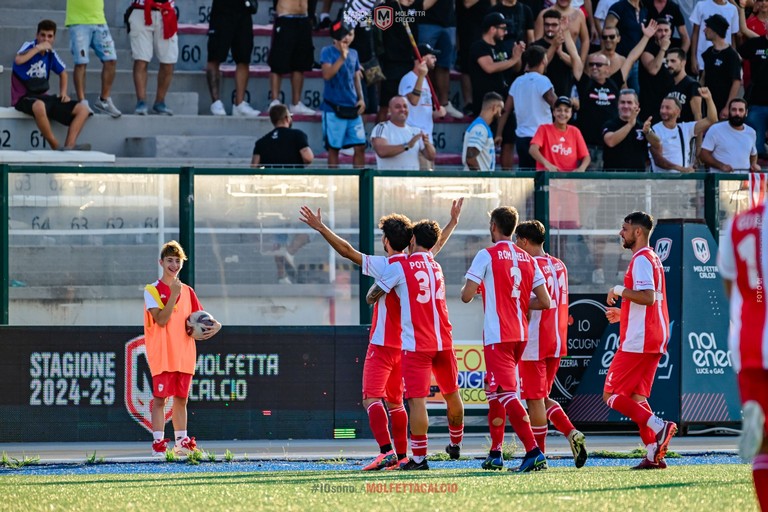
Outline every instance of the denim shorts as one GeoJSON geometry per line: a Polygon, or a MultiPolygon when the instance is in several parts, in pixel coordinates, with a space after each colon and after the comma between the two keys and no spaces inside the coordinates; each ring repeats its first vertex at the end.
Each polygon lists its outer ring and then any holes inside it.
{"type": "Polygon", "coordinates": [[[362,117],[359,116],[354,119],[344,119],[337,117],[335,113],[331,112],[323,112],[322,121],[322,126],[326,149],[339,149],[366,144],[366,136],[362,117]]]}
{"type": "Polygon", "coordinates": [[[93,48],[96,55],[101,62],[110,61],[116,61],[116,56],[115,45],[107,25],[72,25],[69,27],[70,41],[70,47],[73,57],[75,65],[89,64],[89,48],[93,48]]]}
{"type": "Polygon", "coordinates": [[[440,51],[440,54],[436,56],[436,65],[443,68],[452,69],[456,59],[456,27],[443,27],[438,25],[426,24],[419,24],[418,41],[421,44],[428,43],[434,48],[440,51]]]}

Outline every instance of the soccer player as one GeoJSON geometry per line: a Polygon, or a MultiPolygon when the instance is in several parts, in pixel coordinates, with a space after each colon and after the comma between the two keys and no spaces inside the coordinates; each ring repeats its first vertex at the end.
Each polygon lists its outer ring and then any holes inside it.
{"type": "Polygon", "coordinates": [[[722,239],[718,262],[727,294],[731,302],[729,346],[738,379],[743,411],[742,433],[739,443],[740,454],[744,460],[753,460],[753,478],[759,504],[762,511],[768,511],[768,429],[764,417],[768,409],[768,336],[765,331],[766,321],[768,317],[764,295],[764,280],[768,270],[768,252],[766,248],[768,221],[768,209],[763,203],[756,207],[736,215],[722,239]]]}
{"type": "Polygon", "coordinates": [[[666,469],[664,458],[671,439],[677,431],[677,425],[656,416],[647,400],[650,395],[655,373],[662,355],[666,353],[669,339],[669,317],[666,302],[666,290],[664,270],[659,258],[648,244],[654,221],[652,216],[644,212],[637,211],[625,216],[620,234],[624,249],[630,249],[633,254],[622,285],[617,285],[610,289],[607,296],[607,305],[614,306],[617,300],[622,299],[621,308],[609,307],[606,314],[610,323],[620,322],[619,347],[608,370],[604,390],[603,399],[609,407],[631,419],[639,426],[640,436],[647,448],[647,457],[633,469],[666,469]]]}
{"type": "Polygon", "coordinates": [[[399,297],[403,347],[402,358],[402,371],[405,388],[405,397],[409,402],[412,458],[399,466],[401,470],[428,470],[427,456],[429,419],[426,404],[430,391],[431,378],[433,373],[447,407],[450,441],[446,449],[452,460],[460,457],[460,446],[463,436],[463,403],[459,394],[457,362],[452,342],[452,336],[445,297],[445,284],[441,266],[434,259],[431,251],[441,237],[441,229],[435,221],[423,220],[414,225],[411,255],[406,259],[401,259],[390,265],[369,291],[366,298],[370,305],[386,294],[399,297]]]}
{"type": "Polygon", "coordinates": [[[504,432],[505,416],[509,417],[510,422],[525,448],[526,453],[517,471],[526,472],[546,469],[546,458],[538,446],[531,428],[530,419],[517,395],[517,368],[528,339],[528,309],[548,309],[551,304],[544,277],[531,256],[513,243],[511,239],[518,222],[518,213],[515,207],[498,207],[491,212],[490,232],[493,245],[478,252],[466,274],[466,281],[461,292],[461,300],[466,303],[471,302],[482,285],[484,312],[483,342],[486,365],[486,394],[489,405],[488,419],[491,436],[491,449],[489,455],[482,464],[482,469],[497,470],[504,468],[501,451],[504,432]],[[536,296],[531,299],[531,292],[536,296]]]}
{"type": "MultiPolygon", "coordinates": [[[[401,329],[399,315],[399,298],[393,294],[381,297],[375,304],[369,343],[363,371],[363,405],[368,413],[370,426],[381,452],[364,470],[379,470],[385,468],[396,468],[407,462],[407,430],[408,418],[403,403],[403,387],[401,369],[401,329]],[[390,435],[388,422],[392,422],[392,439],[390,435]],[[394,450],[391,448],[394,437],[394,450]]],[[[412,223],[406,216],[394,214],[382,217],[379,222],[379,227],[382,231],[382,243],[388,256],[377,256],[365,255],[354,249],[350,243],[340,237],[323,223],[320,209],[316,213],[306,206],[302,206],[300,220],[320,233],[338,254],[363,268],[363,274],[379,279],[390,263],[405,258],[412,236],[412,223]]],[[[435,248],[438,253],[458,223],[463,202],[462,198],[452,203],[451,218],[435,248]]]]}
{"type": "Polygon", "coordinates": [[[588,457],[584,434],[575,428],[558,402],[549,398],[560,362],[560,358],[566,355],[569,311],[568,282],[567,268],[562,261],[546,253],[543,248],[545,240],[545,226],[536,219],[520,223],[516,229],[516,245],[533,257],[544,277],[551,302],[550,309],[532,311],[530,315],[528,342],[523,352],[519,367],[521,394],[528,407],[534,437],[541,451],[546,453],[546,440],[549,420],[568,439],[577,469],[583,467],[588,457]]]}
{"type": "MultiPolygon", "coordinates": [[[[203,309],[193,289],[179,280],[178,275],[187,257],[181,245],[174,240],[162,245],[159,262],[162,268],[162,278],[145,287],[144,298],[145,302],[144,331],[146,355],[152,376],[153,396],[151,403],[151,413],[154,441],[152,446],[153,456],[164,457],[169,439],[164,439],[165,407],[168,397],[173,397],[172,418],[175,434],[175,454],[188,455],[197,449],[195,438],[187,436],[187,402],[196,362],[196,341],[186,333],[186,321],[190,314],[203,309]]],[[[222,328],[217,320],[213,326],[203,326],[205,340],[210,339],[222,328]]]]}

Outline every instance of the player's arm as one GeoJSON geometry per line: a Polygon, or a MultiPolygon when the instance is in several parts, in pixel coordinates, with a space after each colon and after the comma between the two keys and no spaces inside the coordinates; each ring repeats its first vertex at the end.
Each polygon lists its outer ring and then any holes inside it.
{"type": "Polygon", "coordinates": [[[546,284],[541,284],[533,288],[532,292],[536,297],[531,298],[529,304],[529,310],[544,310],[548,309],[552,306],[551,302],[551,298],[547,289],[546,284]]]}
{"type": "Polygon", "coordinates": [[[168,306],[162,309],[158,308],[150,308],[149,311],[155,321],[159,326],[164,327],[169,321],[174,309],[173,305],[175,305],[180,295],[182,288],[182,282],[176,277],[170,286],[171,294],[167,303],[168,306]]]}
{"type": "Polygon", "coordinates": [[[369,290],[366,295],[366,302],[370,305],[374,304],[378,299],[386,293],[377,283],[374,283],[369,290]]]}
{"type": "Polygon", "coordinates": [[[319,233],[339,255],[347,259],[360,266],[362,265],[363,255],[358,251],[347,241],[341,238],[322,222],[321,210],[318,208],[316,213],[306,206],[302,206],[300,210],[300,220],[319,233]]]}
{"type": "Polygon", "coordinates": [[[461,292],[461,298],[462,302],[467,303],[471,302],[478,291],[480,285],[481,284],[467,278],[461,292]]]}
{"type": "Polygon", "coordinates": [[[203,326],[203,335],[202,339],[205,340],[209,339],[215,335],[219,332],[222,326],[217,320],[213,319],[215,325],[211,326],[203,326]]]}
{"type": "Polygon", "coordinates": [[[450,219],[443,229],[440,238],[433,248],[431,252],[436,256],[447,242],[459,221],[462,206],[464,198],[463,197],[453,201],[450,213],[450,219]]]}
{"type": "Polygon", "coordinates": [[[465,275],[465,283],[461,291],[461,298],[462,302],[467,303],[471,302],[481,286],[484,277],[491,263],[489,253],[484,250],[477,253],[472,262],[470,267],[465,275]]]}
{"type": "Polygon", "coordinates": [[[609,290],[607,298],[607,304],[611,306],[615,305],[617,299],[622,298],[643,306],[649,306],[655,304],[656,294],[655,290],[634,290],[618,285],[609,290]]]}

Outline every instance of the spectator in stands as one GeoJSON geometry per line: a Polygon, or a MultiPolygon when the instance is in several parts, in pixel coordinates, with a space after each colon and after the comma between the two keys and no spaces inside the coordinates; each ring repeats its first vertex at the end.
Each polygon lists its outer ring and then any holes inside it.
{"type": "Polygon", "coordinates": [[[728,32],[728,21],[718,13],[706,19],[704,33],[708,41],[712,41],[712,46],[706,49],[702,55],[701,59],[703,63],[702,74],[700,82],[711,90],[714,102],[720,114],[720,119],[728,118],[728,106],[731,100],[738,97],[741,86],[741,60],[738,53],[728,42],[725,38],[728,32]]]}
{"type": "Polygon", "coordinates": [[[605,27],[605,20],[611,7],[619,0],[599,0],[596,8],[594,12],[594,18],[595,26],[598,32],[598,34],[602,34],[605,27]]]}
{"type": "Polygon", "coordinates": [[[652,117],[648,117],[642,125],[637,119],[640,112],[639,98],[634,90],[630,89],[620,90],[619,103],[619,116],[607,122],[603,127],[604,153],[604,171],[645,171],[648,146],[652,149],[658,149],[661,143],[659,137],[651,131],[652,117]]]}
{"type": "Polygon", "coordinates": [[[280,104],[270,106],[269,115],[274,129],[256,141],[251,162],[251,167],[272,165],[281,166],[303,166],[310,165],[315,157],[309,145],[307,135],[301,130],[292,128],[292,115],[287,106],[280,104]]]}
{"type": "MultiPolygon", "coordinates": [[[[765,142],[768,129],[768,31],[765,30],[768,25],[767,20],[762,35],[744,26],[742,32],[748,39],[740,49],[741,55],[750,63],[751,77],[751,82],[747,90],[747,98],[749,102],[749,114],[745,122],[756,131],[756,148],[760,158],[768,158],[765,142]]],[[[755,5],[767,3],[763,1],[755,5]]],[[[739,15],[743,20],[743,13],[739,15]]]]}
{"type": "Polygon", "coordinates": [[[608,60],[609,64],[607,72],[609,77],[615,73],[620,70],[624,63],[626,57],[617,53],[616,50],[617,46],[621,39],[621,36],[617,27],[606,27],[602,29],[601,38],[601,43],[600,50],[591,54],[590,57],[599,54],[604,55],[608,60]]]}
{"type": "Polygon", "coordinates": [[[69,29],[70,37],[70,47],[73,55],[74,65],[73,78],[77,100],[89,106],[88,101],[85,97],[86,85],[86,67],[89,61],[89,48],[93,48],[96,55],[102,62],[101,89],[99,98],[94,104],[95,109],[116,118],[121,116],[120,110],[116,108],[110,95],[116,71],[116,56],[115,45],[105,18],[103,0],[66,0],[66,25],[69,29]]]}
{"type": "MultiPolygon", "coordinates": [[[[748,38],[750,38],[746,31],[747,28],[759,36],[764,36],[768,34],[768,0],[755,0],[752,7],[752,14],[745,20],[745,12],[738,2],[736,4],[739,14],[740,32],[748,38]]],[[[745,58],[743,62],[743,82],[745,90],[749,90],[751,83],[751,68],[749,60],[745,58]]]]}
{"type": "Polygon", "coordinates": [[[589,149],[592,162],[592,168],[600,169],[603,164],[603,149],[604,143],[602,130],[605,123],[617,115],[619,93],[633,64],[637,61],[651,37],[655,34],[656,24],[652,19],[647,27],[643,27],[643,36],[627,57],[621,69],[609,78],[607,70],[609,66],[608,58],[600,54],[590,56],[587,62],[588,74],[583,74],[584,68],[581,62],[575,62],[573,66],[573,72],[577,82],[577,87],[580,100],[580,107],[577,125],[580,129],[589,149]]]}
{"type": "MultiPolygon", "coordinates": [[[[567,25],[579,53],[580,59],[584,62],[589,52],[590,37],[584,12],[572,5],[571,0],[557,0],[552,6],[551,10],[558,12],[567,25]]],[[[539,39],[543,36],[545,31],[544,22],[544,16],[549,11],[545,11],[538,16],[535,24],[534,33],[534,38],[539,39]]]]}
{"type": "Polygon", "coordinates": [[[450,71],[454,65],[456,41],[456,25],[455,0],[424,0],[425,16],[418,18],[419,25],[418,38],[418,44],[429,44],[440,51],[434,73],[433,85],[436,89],[439,103],[444,106],[449,116],[460,119],[464,117],[463,113],[449,101],[450,71]]]}
{"type": "Polygon", "coordinates": [[[461,74],[461,92],[464,103],[462,112],[467,115],[475,115],[480,107],[473,103],[472,80],[471,76],[474,66],[471,56],[471,49],[475,42],[481,40],[483,32],[482,20],[492,7],[492,0],[457,0],[456,5],[457,23],[457,68],[461,74]]]}
{"type": "Polygon", "coordinates": [[[273,31],[268,60],[270,70],[271,106],[280,104],[281,75],[290,73],[291,91],[291,97],[290,110],[292,114],[301,115],[314,115],[315,111],[304,105],[301,100],[304,80],[304,73],[312,70],[314,59],[314,48],[312,38],[312,24],[308,15],[306,0],[277,0],[273,27],[273,31]]]}
{"type": "Polygon", "coordinates": [[[661,142],[660,147],[650,147],[651,167],[653,172],[664,172],[685,173],[694,172],[697,158],[696,145],[696,138],[703,133],[710,126],[718,121],[717,112],[710,92],[706,87],[702,87],[699,92],[701,97],[707,102],[708,117],[697,121],[677,122],[681,112],[681,105],[675,96],[669,96],[662,100],[660,108],[660,121],[652,127],[653,132],[658,136],[661,142]]]}
{"type": "Polygon", "coordinates": [[[543,47],[547,52],[548,65],[546,69],[546,75],[552,82],[556,96],[570,96],[573,84],[573,76],[571,60],[564,45],[565,41],[565,33],[569,30],[562,19],[560,13],[552,9],[543,12],[543,37],[533,42],[533,45],[543,47]]]}
{"type": "MultiPolygon", "coordinates": [[[[507,24],[507,30],[502,41],[501,45],[504,51],[510,56],[513,52],[513,48],[516,43],[524,43],[526,47],[534,41],[534,18],[529,7],[517,0],[500,0],[487,12],[498,12],[502,14],[506,20],[507,24]]],[[[511,69],[506,71],[505,81],[511,85],[520,74],[520,70],[511,69]]]]}
{"type": "Polygon", "coordinates": [[[703,163],[708,166],[710,171],[735,172],[760,172],[760,167],[757,161],[757,151],[755,145],[755,133],[753,129],[745,124],[748,113],[747,101],[742,98],[735,98],[729,102],[729,116],[727,121],[722,121],[715,124],[706,132],[702,146],[700,157],[703,163]]]}
{"type": "MultiPolygon", "coordinates": [[[[516,118],[515,141],[518,157],[518,169],[531,169],[537,164],[529,151],[531,141],[539,126],[552,123],[552,107],[557,99],[552,83],[543,73],[547,65],[546,52],[541,46],[533,46],[525,51],[523,59],[526,63],[526,73],[516,79],[510,88],[506,99],[504,111],[499,122],[498,132],[503,133],[508,118],[512,115],[516,118]]],[[[502,168],[511,169],[513,161],[511,144],[502,139],[502,168]]],[[[578,58],[570,34],[566,31],[566,40],[574,57],[578,58]]]]}
{"type": "MultiPolygon", "coordinates": [[[[332,4],[332,0],[323,0],[322,6],[322,10],[319,16],[319,22],[316,28],[318,30],[329,29],[331,25],[332,21],[330,16],[330,12],[332,4]]],[[[315,5],[318,0],[314,0],[315,5]]]]}
{"type": "MultiPolygon", "coordinates": [[[[648,23],[648,13],[640,0],[619,0],[610,9],[605,22],[605,27],[616,27],[621,35],[617,48],[619,54],[627,57],[643,36],[643,25],[648,23]]],[[[627,85],[640,93],[639,76],[639,63],[635,62],[626,77],[627,85]]]]}
{"type": "Polygon", "coordinates": [[[693,76],[698,77],[703,70],[703,65],[702,56],[705,50],[713,44],[705,37],[705,21],[713,15],[718,14],[722,16],[728,23],[727,31],[723,38],[735,45],[735,35],[738,30],[738,13],[736,7],[727,0],[699,0],[695,5],[689,19],[692,24],[690,68],[693,76]]]}
{"type": "Polygon", "coordinates": [[[57,28],[55,22],[48,20],[41,20],[38,25],[35,40],[23,43],[14,60],[11,87],[12,105],[18,110],[34,117],[37,126],[50,147],[55,150],[90,150],[90,144],[76,144],[77,138],[90,114],[88,106],[71,99],[67,93],[67,76],[65,65],[53,48],[57,28]],[[57,140],[50,126],[50,120],[54,120],[69,127],[65,141],[63,145],[57,140]],[[48,95],[49,77],[51,72],[59,75],[59,96],[48,95]]]}
{"type": "Polygon", "coordinates": [[[530,143],[530,155],[536,162],[536,171],[546,170],[553,172],[585,171],[590,162],[589,152],[580,131],[575,126],[568,124],[572,115],[572,104],[569,97],[558,97],[554,102],[553,113],[554,123],[540,125],[530,143]]]}
{"type": "Polygon", "coordinates": [[[673,0],[646,0],[644,4],[648,12],[649,19],[653,19],[658,21],[663,18],[667,20],[673,32],[671,39],[671,46],[682,48],[685,53],[690,47],[690,39],[685,22],[685,20],[679,4],[673,0]],[[674,30],[677,30],[677,38],[674,34],[674,30]]]}
{"type": "MultiPolygon", "coordinates": [[[[409,104],[407,122],[411,126],[418,128],[428,136],[429,142],[433,144],[433,137],[434,119],[446,117],[445,108],[441,105],[439,110],[433,110],[432,91],[426,78],[429,70],[435,67],[437,50],[426,44],[418,45],[419,52],[422,57],[421,62],[414,58],[414,68],[403,76],[399,85],[399,94],[406,98],[409,104]]],[[[428,162],[422,160],[422,169],[433,169],[427,166],[428,162]]]]}
{"type": "Polygon", "coordinates": [[[700,86],[699,82],[692,77],[686,74],[686,56],[684,51],[679,48],[672,48],[667,51],[666,62],[668,70],[672,77],[673,83],[667,95],[676,98],[681,106],[681,112],[679,120],[683,122],[695,121],[702,118],[701,98],[698,91],[700,86]]]}
{"type": "Polygon", "coordinates": [[[390,117],[388,121],[376,125],[372,131],[371,144],[376,154],[377,168],[381,170],[420,170],[420,156],[430,162],[434,162],[436,154],[434,146],[429,140],[428,134],[416,127],[407,124],[408,113],[409,109],[407,100],[401,96],[396,96],[390,100],[389,109],[390,117]]]}
{"type": "Polygon", "coordinates": [[[495,92],[489,92],[483,97],[481,113],[469,126],[465,132],[462,153],[462,162],[465,170],[480,171],[495,171],[496,165],[496,155],[494,138],[490,125],[500,118],[504,105],[504,101],[501,95],[495,92]]]}
{"type": "Polygon", "coordinates": [[[667,51],[671,45],[672,28],[666,18],[656,19],[657,27],[654,38],[650,40],[640,58],[639,80],[642,93],[640,97],[641,109],[641,119],[651,116],[656,122],[659,118],[659,106],[666,95],[673,82],[671,75],[668,70],[665,59],[667,51]]]}
{"type": "Polygon", "coordinates": [[[221,75],[220,64],[225,61],[230,50],[236,65],[235,74],[235,96],[231,115],[238,117],[257,117],[261,112],[256,110],[245,100],[249,75],[249,65],[253,48],[253,25],[251,12],[243,1],[213,0],[211,8],[208,34],[206,76],[212,103],[209,111],[215,116],[226,116],[226,111],[220,97],[221,75]]]}
{"type": "Polygon", "coordinates": [[[338,167],[340,149],[354,147],[353,165],[362,168],[365,164],[365,130],[361,116],[365,109],[361,81],[361,67],[356,50],[349,47],[354,37],[354,33],[350,26],[339,20],[332,25],[330,32],[333,42],[321,50],[320,60],[324,82],[323,101],[321,105],[323,133],[325,146],[328,151],[328,167],[338,167]]]}
{"type": "Polygon", "coordinates": [[[137,100],[135,115],[148,115],[146,99],[147,87],[147,67],[155,53],[159,62],[156,94],[152,112],[156,114],[169,116],[174,114],[166,104],[165,99],[172,80],[174,66],[178,59],[178,21],[173,0],[161,3],[150,0],[132,0],[134,9],[129,16],[130,40],[133,59],[133,77],[137,100]]]}

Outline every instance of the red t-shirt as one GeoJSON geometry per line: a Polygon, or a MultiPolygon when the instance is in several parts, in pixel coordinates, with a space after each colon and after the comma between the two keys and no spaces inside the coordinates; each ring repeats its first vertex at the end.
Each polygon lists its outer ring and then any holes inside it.
{"type": "MultiPolygon", "coordinates": [[[[531,141],[531,145],[538,145],[543,156],[561,171],[574,171],[578,166],[580,161],[588,155],[588,149],[581,133],[578,128],[567,124],[566,131],[561,131],[553,124],[540,125],[531,141]]],[[[538,161],[535,170],[547,170],[538,161]]]]}

